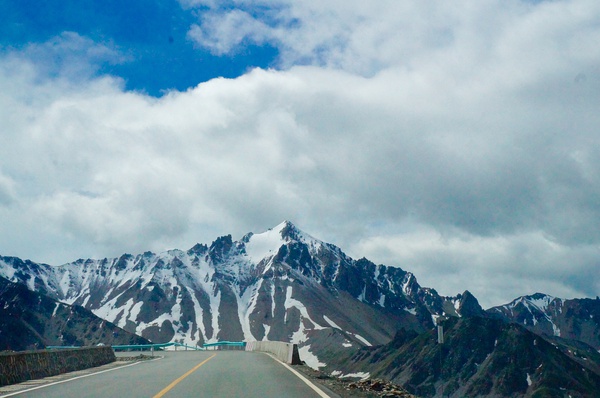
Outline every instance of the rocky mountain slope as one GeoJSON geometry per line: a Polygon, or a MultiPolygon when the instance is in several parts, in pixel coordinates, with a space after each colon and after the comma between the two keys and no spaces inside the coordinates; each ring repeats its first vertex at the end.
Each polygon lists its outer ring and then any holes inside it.
{"type": "Polygon", "coordinates": [[[148,252],[137,255],[125,254],[119,258],[96,260],[80,260],[59,267],[25,261],[12,257],[0,257],[0,275],[67,304],[79,305],[126,330],[157,342],[177,341],[192,345],[219,340],[283,340],[301,344],[301,354],[316,366],[320,364],[318,353],[311,349],[311,341],[319,342],[326,335],[332,335],[327,344],[333,344],[340,349],[388,342],[400,326],[421,332],[433,327],[435,318],[442,315],[477,314],[483,312],[476,299],[468,292],[454,297],[440,297],[435,290],[421,287],[412,274],[399,268],[376,265],[366,259],[353,260],[336,247],[314,238],[298,229],[291,222],[286,222],[261,234],[249,234],[235,242],[230,235],[218,238],[210,246],[198,244],[186,251],[174,250],[158,254],[148,252]]]}
{"type": "Polygon", "coordinates": [[[479,317],[452,319],[445,322],[445,342],[441,345],[437,343],[437,335],[435,331],[419,334],[401,329],[390,343],[377,347],[364,347],[352,354],[340,357],[328,365],[327,370],[336,374],[340,373],[384,378],[400,385],[416,395],[424,397],[582,397],[597,397],[600,390],[600,355],[595,349],[582,343],[574,343],[561,339],[548,340],[515,323],[511,324],[495,319],[479,317]],[[370,369],[370,374],[364,374],[365,369],[370,369]]]}
{"type": "Polygon", "coordinates": [[[58,267],[10,257],[0,257],[0,292],[14,292],[2,297],[0,336],[27,336],[27,347],[43,344],[76,344],[80,341],[114,343],[125,335],[108,322],[110,332],[97,338],[95,333],[102,327],[92,318],[80,322],[82,312],[89,312],[126,330],[158,343],[173,341],[194,345],[221,340],[282,340],[299,344],[301,357],[309,365],[335,376],[380,377],[405,386],[420,396],[504,396],[519,397],[558,396],[588,397],[591,391],[598,391],[600,299],[563,300],[540,294],[521,297],[508,304],[484,311],[474,296],[467,291],[454,297],[442,297],[434,289],[421,287],[413,274],[400,268],[374,264],[366,259],[352,259],[335,246],[311,237],[289,222],[260,234],[248,234],[236,242],[229,236],[220,237],[209,245],[198,244],[186,251],[174,250],[162,253],[125,254],[118,258],[80,260],[58,267]],[[444,322],[447,329],[446,345],[437,346],[434,329],[437,320],[444,322]],[[48,325],[50,340],[41,325],[48,325]],[[25,314],[20,324],[15,314],[25,314]]]}
{"type": "Polygon", "coordinates": [[[582,341],[600,350],[600,299],[560,299],[540,293],[520,297],[505,305],[491,308],[487,311],[488,315],[505,321],[518,323],[538,334],[553,336],[582,341]]]}
{"type": "Polygon", "coordinates": [[[147,340],[119,328],[113,324],[99,318],[89,311],[79,306],[73,306],[58,302],[42,294],[28,290],[25,286],[12,282],[0,277],[0,350],[12,350],[16,351],[45,348],[50,345],[73,345],[78,346],[104,344],[108,345],[117,344],[146,344],[147,340]]]}

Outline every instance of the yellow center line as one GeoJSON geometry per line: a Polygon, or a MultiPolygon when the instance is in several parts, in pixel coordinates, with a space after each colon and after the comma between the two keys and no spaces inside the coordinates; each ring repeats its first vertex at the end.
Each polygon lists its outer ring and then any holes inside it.
{"type": "Polygon", "coordinates": [[[173,388],[180,382],[191,374],[211,359],[215,357],[218,354],[213,354],[213,355],[197,365],[171,383],[161,391],[152,398],[160,398],[162,397],[173,388]]]}

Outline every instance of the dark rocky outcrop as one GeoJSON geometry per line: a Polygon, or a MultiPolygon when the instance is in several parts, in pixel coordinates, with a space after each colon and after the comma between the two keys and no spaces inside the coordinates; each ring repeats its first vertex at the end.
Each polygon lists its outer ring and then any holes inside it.
{"type": "Polygon", "coordinates": [[[422,397],[561,397],[570,395],[574,397],[593,397],[600,389],[600,374],[598,370],[600,355],[592,348],[583,344],[574,345],[561,339],[549,341],[519,325],[482,317],[454,318],[445,322],[445,344],[438,344],[435,331],[417,335],[409,331],[400,331],[389,344],[377,347],[364,347],[348,358],[340,358],[339,362],[329,368],[347,373],[368,371],[374,377],[380,377],[403,386],[410,392],[422,397]]]}

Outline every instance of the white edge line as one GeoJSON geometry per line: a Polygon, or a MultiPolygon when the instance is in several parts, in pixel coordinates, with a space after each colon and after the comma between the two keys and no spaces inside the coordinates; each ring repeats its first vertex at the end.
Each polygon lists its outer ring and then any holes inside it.
{"type": "MultiPolygon", "coordinates": [[[[14,396],[44,388],[76,380],[108,372],[121,369],[132,366],[142,363],[141,361],[137,361],[137,362],[130,364],[117,367],[84,375],[79,376],[68,379],[62,380],[39,386],[34,387],[4,395],[0,395],[0,398],[2,398],[14,396]]],[[[157,358],[151,361],[162,359],[162,357],[157,358]]]]}
{"type": "Polygon", "coordinates": [[[321,397],[326,398],[330,398],[330,396],[328,395],[320,389],[314,384],[302,375],[287,364],[273,357],[275,360],[285,367],[305,383],[312,389],[321,397]]]}

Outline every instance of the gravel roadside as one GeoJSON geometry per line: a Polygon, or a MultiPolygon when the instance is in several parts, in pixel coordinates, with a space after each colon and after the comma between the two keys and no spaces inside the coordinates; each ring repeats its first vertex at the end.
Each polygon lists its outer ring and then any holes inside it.
{"type": "Polygon", "coordinates": [[[341,398],[402,398],[419,398],[409,393],[401,387],[379,379],[368,379],[362,380],[340,379],[315,370],[305,365],[296,365],[293,368],[308,378],[314,383],[336,394],[341,398]]]}

